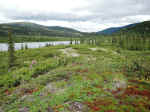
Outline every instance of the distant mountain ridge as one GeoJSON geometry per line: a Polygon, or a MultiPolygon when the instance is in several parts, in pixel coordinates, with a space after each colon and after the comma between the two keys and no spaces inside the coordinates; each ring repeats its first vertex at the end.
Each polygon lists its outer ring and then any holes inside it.
{"type": "Polygon", "coordinates": [[[117,31],[117,35],[118,33],[127,34],[135,33],[138,34],[150,36],[150,21],[143,21],[145,22],[138,23],[134,25],[129,27],[123,28],[118,32],[117,31]]]}
{"type": "Polygon", "coordinates": [[[2,36],[7,35],[7,32],[10,28],[12,32],[17,35],[37,35],[52,36],[82,36],[82,33],[81,32],[71,28],[62,27],[58,26],[46,26],[33,23],[27,22],[18,22],[14,23],[8,23],[0,24],[0,35],[2,36]]]}
{"type": "Polygon", "coordinates": [[[134,26],[138,23],[134,23],[136,24],[131,24],[124,26],[120,27],[116,27],[108,28],[104,30],[97,32],[95,33],[99,34],[110,35],[119,31],[122,29],[134,26]]]}
{"type": "Polygon", "coordinates": [[[105,36],[105,34],[108,35],[109,35],[120,30],[122,27],[111,27],[113,28],[108,28],[104,30],[97,32],[95,33],[100,34],[104,34],[105,36]]]}
{"type": "Polygon", "coordinates": [[[146,21],[144,22],[137,23],[133,24],[130,24],[125,26],[119,27],[114,27],[106,29],[102,31],[96,32],[95,33],[81,32],[77,30],[70,28],[63,27],[57,26],[46,26],[33,23],[28,22],[24,22],[8,23],[0,24],[0,37],[7,36],[9,28],[10,29],[11,29],[14,35],[33,35],[50,36],[54,36],[71,37],[80,37],[84,36],[85,37],[103,35],[108,35],[124,33],[125,34],[136,33],[141,34],[145,33],[146,34],[150,34],[150,21],[146,21]]]}

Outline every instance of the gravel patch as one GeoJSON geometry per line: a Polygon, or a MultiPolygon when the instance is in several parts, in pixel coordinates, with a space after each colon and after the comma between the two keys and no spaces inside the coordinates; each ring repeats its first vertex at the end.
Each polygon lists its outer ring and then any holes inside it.
{"type": "Polygon", "coordinates": [[[75,49],[69,48],[65,48],[67,49],[60,49],[61,52],[63,52],[63,54],[67,55],[69,57],[79,57],[81,55],[77,53],[75,49]]]}

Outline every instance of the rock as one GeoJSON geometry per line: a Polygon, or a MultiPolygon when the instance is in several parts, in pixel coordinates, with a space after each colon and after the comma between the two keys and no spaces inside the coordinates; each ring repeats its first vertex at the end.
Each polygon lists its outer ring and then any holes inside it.
{"type": "Polygon", "coordinates": [[[110,92],[114,95],[121,95],[126,89],[128,84],[127,81],[126,77],[121,73],[112,73],[110,74],[106,73],[105,75],[104,73],[105,80],[104,78],[105,84],[104,85],[104,89],[106,92],[110,92]]]}
{"type": "Polygon", "coordinates": [[[126,81],[122,80],[120,80],[116,79],[116,81],[114,78],[113,83],[113,90],[117,90],[119,88],[125,89],[127,86],[126,81]]]}
{"type": "Polygon", "coordinates": [[[69,105],[68,110],[70,112],[88,112],[88,107],[85,105],[79,102],[73,102],[69,103],[70,107],[69,105]]]}
{"type": "Polygon", "coordinates": [[[1,110],[3,109],[2,108],[0,106],[0,112],[5,112],[1,110]]]}
{"type": "Polygon", "coordinates": [[[21,108],[20,107],[19,112],[29,112],[29,108],[25,107],[21,108]]]}
{"type": "Polygon", "coordinates": [[[115,95],[119,95],[123,94],[127,87],[127,82],[124,80],[114,80],[112,84],[112,87],[111,91],[115,93],[115,95]]]}

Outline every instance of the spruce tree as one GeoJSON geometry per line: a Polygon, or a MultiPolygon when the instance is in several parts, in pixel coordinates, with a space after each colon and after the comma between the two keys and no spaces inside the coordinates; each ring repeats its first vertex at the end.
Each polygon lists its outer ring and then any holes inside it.
{"type": "Polygon", "coordinates": [[[71,37],[70,43],[72,46],[73,42],[71,37]]]}
{"type": "Polygon", "coordinates": [[[11,68],[15,65],[15,49],[13,40],[11,31],[8,31],[8,67],[11,68]]]}
{"type": "Polygon", "coordinates": [[[24,46],[25,45],[21,44],[21,50],[24,50],[24,46]]]}
{"type": "Polygon", "coordinates": [[[25,49],[27,50],[28,49],[28,45],[26,43],[25,45],[25,49]]]}

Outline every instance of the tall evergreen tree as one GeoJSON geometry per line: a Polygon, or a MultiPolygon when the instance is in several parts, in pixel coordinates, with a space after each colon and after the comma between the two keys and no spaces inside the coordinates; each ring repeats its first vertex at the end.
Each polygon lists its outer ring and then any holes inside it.
{"type": "Polygon", "coordinates": [[[8,34],[8,67],[11,68],[15,65],[15,51],[14,44],[11,31],[9,29],[8,34]]]}
{"type": "Polygon", "coordinates": [[[71,37],[70,43],[72,46],[73,42],[72,38],[71,37]]]}

